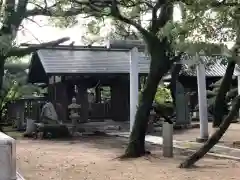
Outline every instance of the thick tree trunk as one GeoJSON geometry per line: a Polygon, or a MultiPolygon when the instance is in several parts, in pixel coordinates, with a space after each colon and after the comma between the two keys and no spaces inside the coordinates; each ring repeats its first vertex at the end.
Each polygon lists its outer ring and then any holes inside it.
{"type": "Polygon", "coordinates": [[[149,52],[151,56],[151,63],[150,70],[145,87],[145,88],[142,93],[142,98],[139,105],[138,109],[136,113],[135,121],[132,132],[131,133],[129,143],[124,155],[122,156],[123,158],[134,157],[139,157],[145,155],[146,151],[145,150],[145,135],[148,124],[148,118],[157,89],[159,82],[164,75],[168,72],[171,66],[171,62],[167,56],[166,55],[165,50],[166,46],[166,41],[160,42],[158,41],[160,40],[155,40],[149,45],[152,46],[147,48],[149,48],[149,52]]]}
{"type": "Polygon", "coordinates": [[[224,76],[222,81],[218,92],[216,97],[213,112],[214,118],[212,126],[214,127],[218,127],[221,123],[225,114],[226,114],[227,108],[226,95],[227,93],[230,89],[232,82],[232,78],[234,71],[235,67],[235,63],[234,61],[230,61],[227,66],[227,68],[224,76]]]}
{"type": "Polygon", "coordinates": [[[227,116],[223,121],[219,127],[209,139],[199,150],[189,157],[183,162],[181,163],[179,167],[182,168],[188,168],[190,167],[204,156],[214,145],[218,143],[218,142],[226,131],[230,125],[234,117],[235,117],[239,110],[240,106],[240,96],[238,96],[234,99],[234,103],[231,110],[227,116]]]}

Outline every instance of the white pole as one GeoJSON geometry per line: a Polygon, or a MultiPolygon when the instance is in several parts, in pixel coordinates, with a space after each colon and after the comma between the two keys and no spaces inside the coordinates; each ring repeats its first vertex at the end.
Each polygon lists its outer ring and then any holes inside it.
{"type": "Polygon", "coordinates": [[[139,91],[138,93],[139,87],[138,89],[139,83],[139,70],[138,65],[139,57],[138,50],[135,46],[130,52],[130,131],[131,133],[134,124],[135,118],[136,113],[138,104],[138,97],[139,91]]]}
{"type": "Polygon", "coordinates": [[[206,89],[206,83],[205,68],[204,64],[200,61],[200,57],[199,57],[198,53],[196,53],[196,57],[199,63],[198,62],[197,69],[197,75],[198,93],[199,110],[200,124],[200,137],[196,139],[198,140],[196,141],[202,142],[206,141],[208,138],[208,115],[207,106],[206,89]]]}

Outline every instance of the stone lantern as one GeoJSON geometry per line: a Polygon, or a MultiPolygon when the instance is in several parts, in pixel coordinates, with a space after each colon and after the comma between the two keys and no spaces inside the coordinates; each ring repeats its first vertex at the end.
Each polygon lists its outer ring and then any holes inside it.
{"type": "Polygon", "coordinates": [[[80,115],[79,112],[81,107],[82,106],[76,103],[76,98],[74,97],[72,98],[72,102],[68,107],[69,111],[70,109],[70,115],[69,117],[72,121],[72,132],[74,133],[76,130],[77,124],[80,119],[80,115]]]}

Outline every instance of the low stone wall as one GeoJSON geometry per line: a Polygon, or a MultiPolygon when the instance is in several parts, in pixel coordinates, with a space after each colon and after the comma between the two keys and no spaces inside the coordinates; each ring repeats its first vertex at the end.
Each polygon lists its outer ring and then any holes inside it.
{"type": "Polygon", "coordinates": [[[1,132],[0,133],[0,180],[15,180],[17,179],[16,170],[16,143],[14,139],[1,132]]]}

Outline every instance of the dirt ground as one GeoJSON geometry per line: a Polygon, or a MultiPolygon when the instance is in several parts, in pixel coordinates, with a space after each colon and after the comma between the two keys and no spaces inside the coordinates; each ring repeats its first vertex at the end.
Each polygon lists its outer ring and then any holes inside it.
{"type": "Polygon", "coordinates": [[[161,154],[161,150],[159,146],[148,145],[148,147],[154,155],[133,160],[121,161],[115,158],[123,152],[127,140],[114,137],[89,137],[87,138],[82,138],[78,140],[60,141],[21,140],[17,140],[17,163],[20,173],[28,180],[45,180],[49,179],[60,180],[141,180],[190,180],[198,180],[239,179],[240,175],[240,162],[231,161],[229,160],[205,158],[198,163],[196,168],[188,170],[178,169],[177,167],[181,160],[187,157],[180,152],[175,152],[175,157],[172,159],[163,158],[161,154]]]}
{"type": "MultiPolygon", "coordinates": [[[[220,144],[232,147],[235,142],[240,142],[240,124],[238,123],[232,123],[226,132],[221,139],[219,143],[220,144]]],[[[195,128],[193,129],[183,130],[179,130],[175,131],[174,138],[175,140],[186,141],[196,141],[196,138],[200,136],[200,130],[199,128],[195,128]]],[[[212,123],[209,123],[208,125],[209,135],[210,135],[216,130],[212,128],[212,123]]],[[[236,148],[238,148],[237,146],[236,148]]],[[[240,146],[239,147],[240,149],[240,146]]]]}

